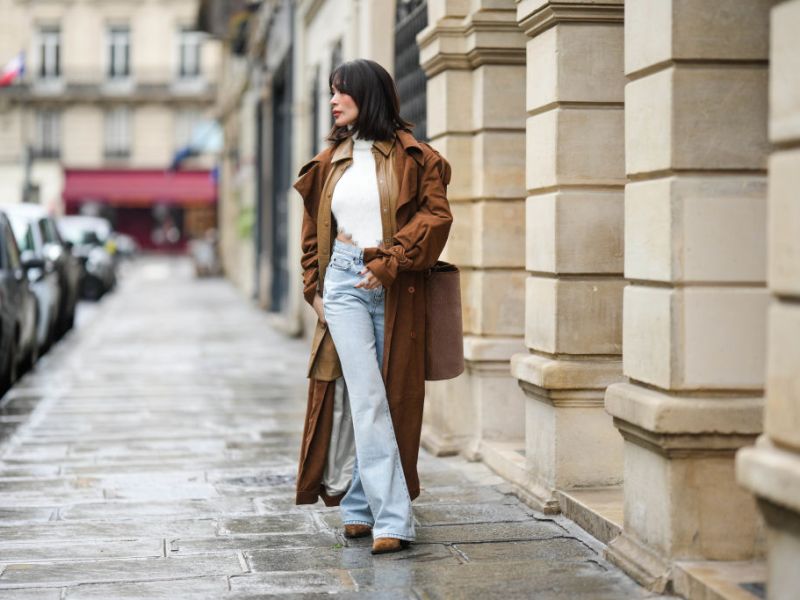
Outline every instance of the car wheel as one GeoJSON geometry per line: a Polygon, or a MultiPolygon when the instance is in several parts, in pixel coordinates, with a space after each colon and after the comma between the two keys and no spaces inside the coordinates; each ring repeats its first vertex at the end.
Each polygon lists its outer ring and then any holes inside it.
{"type": "Polygon", "coordinates": [[[18,368],[19,362],[17,359],[17,347],[16,338],[13,338],[10,343],[8,361],[7,369],[6,373],[7,375],[5,383],[5,389],[6,391],[11,388],[18,378],[18,368]]]}
{"type": "Polygon", "coordinates": [[[77,304],[73,303],[69,313],[66,320],[66,330],[70,330],[74,327],[75,319],[76,305],[77,304]]]}
{"type": "Polygon", "coordinates": [[[41,350],[42,355],[49,351],[53,344],[56,336],[56,322],[55,317],[52,317],[48,325],[46,334],[44,344],[41,350]]]}
{"type": "Polygon", "coordinates": [[[93,277],[86,280],[84,290],[84,296],[88,299],[96,301],[102,297],[105,290],[103,284],[99,279],[93,277]]]}
{"type": "Polygon", "coordinates": [[[34,324],[34,334],[30,350],[26,360],[25,370],[32,370],[39,358],[39,350],[38,337],[35,332],[38,332],[39,328],[40,318],[38,311],[37,312],[34,324]]]}
{"type": "Polygon", "coordinates": [[[6,393],[10,388],[12,384],[12,377],[14,366],[14,341],[10,340],[8,352],[0,373],[0,396],[6,393]]]}

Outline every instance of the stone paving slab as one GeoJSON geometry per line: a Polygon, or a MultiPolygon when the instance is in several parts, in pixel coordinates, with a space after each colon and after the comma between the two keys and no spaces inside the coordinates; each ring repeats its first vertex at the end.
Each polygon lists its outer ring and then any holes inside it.
{"type": "Polygon", "coordinates": [[[338,508],[294,505],[296,466],[306,398],[308,341],[287,338],[270,327],[267,315],[249,304],[223,279],[193,279],[191,267],[184,259],[147,259],[126,271],[116,292],[79,312],[79,325],[0,401],[0,469],[0,597],[4,600],[246,599],[283,598],[391,599],[512,598],[613,600],[645,598],[650,596],[602,558],[597,545],[564,519],[537,514],[511,494],[511,487],[483,465],[457,457],[435,458],[421,451],[419,465],[423,489],[414,504],[418,538],[408,552],[373,557],[369,539],[350,540],[343,538],[338,508]]]}
{"type": "Polygon", "coordinates": [[[210,600],[216,598],[227,597],[229,590],[228,578],[224,576],[202,577],[161,581],[154,581],[131,583],[93,584],[83,584],[66,589],[63,600],[132,600],[146,598],[152,600],[201,599],[206,598],[210,600]]]}
{"type": "Polygon", "coordinates": [[[164,556],[164,542],[163,538],[145,539],[118,539],[108,540],[94,540],[90,544],[84,539],[77,541],[73,539],[42,542],[38,541],[11,543],[0,540],[0,563],[6,563],[42,561],[75,560],[115,558],[155,558],[164,556]]]}
{"type": "Polygon", "coordinates": [[[22,589],[2,590],[2,596],[3,600],[61,600],[62,596],[62,592],[60,588],[24,588],[22,589]]]}
{"type": "Polygon", "coordinates": [[[247,551],[268,549],[272,551],[279,551],[300,549],[304,551],[309,548],[322,547],[329,549],[335,549],[341,547],[341,539],[332,532],[317,532],[309,534],[274,534],[267,537],[247,535],[227,535],[223,537],[189,538],[178,538],[168,541],[167,548],[168,555],[180,555],[206,553],[217,550],[231,549],[247,551]]]}
{"type": "Polygon", "coordinates": [[[28,586],[67,586],[90,582],[127,582],[134,581],[171,580],[195,576],[215,574],[226,575],[244,571],[245,567],[238,552],[231,552],[185,557],[142,559],[111,559],[107,560],[28,563],[17,563],[7,565],[0,574],[0,589],[28,586]]]}
{"type": "Polygon", "coordinates": [[[58,518],[62,520],[77,520],[81,519],[106,520],[158,516],[162,517],[171,516],[179,517],[210,518],[225,514],[257,514],[257,506],[252,499],[240,497],[220,497],[209,499],[185,499],[169,501],[160,500],[152,501],[110,501],[98,503],[85,503],[64,507],[58,511],[58,518]]]}
{"type": "Polygon", "coordinates": [[[157,519],[132,519],[109,521],[50,521],[46,523],[31,523],[24,526],[16,525],[0,525],[0,543],[37,541],[44,543],[68,540],[80,540],[87,541],[116,539],[120,537],[129,539],[145,537],[175,537],[186,536],[199,537],[217,534],[217,521],[213,519],[200,519],[194,518],[170,520],[155,518],[157,519]]]}

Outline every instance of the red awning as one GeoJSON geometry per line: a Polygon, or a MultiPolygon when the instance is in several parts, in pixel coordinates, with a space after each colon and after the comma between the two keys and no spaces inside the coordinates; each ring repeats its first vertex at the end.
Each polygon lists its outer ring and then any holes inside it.
{"type": "Polygon", "coordinates": [[[107,169],[65,169],[65,181],[63,197],[67,204],[75,204],[92,201],[121,206],[148,206],[159,203],[189,205],[215,203],[217,196],[216,185],[209,170],[178,171],[107,169]]]}

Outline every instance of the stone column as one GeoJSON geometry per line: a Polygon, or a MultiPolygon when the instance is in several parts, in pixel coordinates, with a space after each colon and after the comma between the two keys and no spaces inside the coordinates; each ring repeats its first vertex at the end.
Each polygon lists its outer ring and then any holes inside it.
{"type": "Polygon", "coordinates": [[[789,600],[797,597],[800,586],[800,469],[800,195],[800,41],[796,35],[800,28],[800,0],[791,0],[780,4],[771,11],[770,138],[775,147],[769,162],[768,235],[769,261],[768,278],[772,301],[769,309],[765,422],[765,431],[755,448],[742,449],[737,455],[737,473],[739,481],[755,494],[768,531],[768,591],[770,600],[789,600]]]}
{"type": "Polygon", "coordinates": [[[752,498],[737,486],[734,475],[734,452],[753,442],[761,427],[767,293],[765,282],[765,197],[768,10],[772,0],[734,1],[638,0],[625,4],[625,150],[628,179],[625,194],[625,275],[630,283],[625,289],[623,327],[624,373],[630,380],[608,387],[605,404],[625,440],[624,533],[609,544],[608,557],[645,585],[660,590],[669,584],[673,564],[679,560],[744,560],[758,555],[762,548],[762,534],[752,498]]]}
{"type": "Polygon", "coordinates": [[[606,385],[621,379],[623,232],[624,151],[623,136],[623,2],[518,0],[517,20],[527,35],[526,260],[526,295],[525,340],[528,351],[512,356],[512,371],[526,395],[526,448],[527,470],[524,486],[532,501],[548,513],[559,510],[555,489],[619,485],[622,473],[622,440],[602,406],[606,385]]]}
{"type": "Polygon", "coordinates": [[[457,264],[461,270],[466,369],[464,375],[452,381],[428,383],[423,445],[439,454],[461,452],[473,459],[485,455],[485,443],[503,442],[500,454],[520,457],[509,448],[521,448],[524,433],[523,397],[509,371],[509,359],[522,345],[524,278],[524,37],[517,27],[513,0],[482,0],[471,2],[451,0],[429,0],[429,26],[419,34],[420,61],[427,74],[427,119],[430,142],[451,162],[453,173],[448,195],[455,221],[442,259],[457,264]]]}

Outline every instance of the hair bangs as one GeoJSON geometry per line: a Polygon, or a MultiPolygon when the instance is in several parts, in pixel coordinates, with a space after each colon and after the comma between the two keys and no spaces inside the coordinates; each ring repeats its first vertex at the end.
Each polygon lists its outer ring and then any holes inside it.
{"type": "Polygon", "coordinates": [[[348,86],[347,67],[347,63],[342,63],[330,74],[329,81],[329,90],[332,94],[334,86],[338,91],[352,96],[353,92],[352,88],[348,86]]]}

